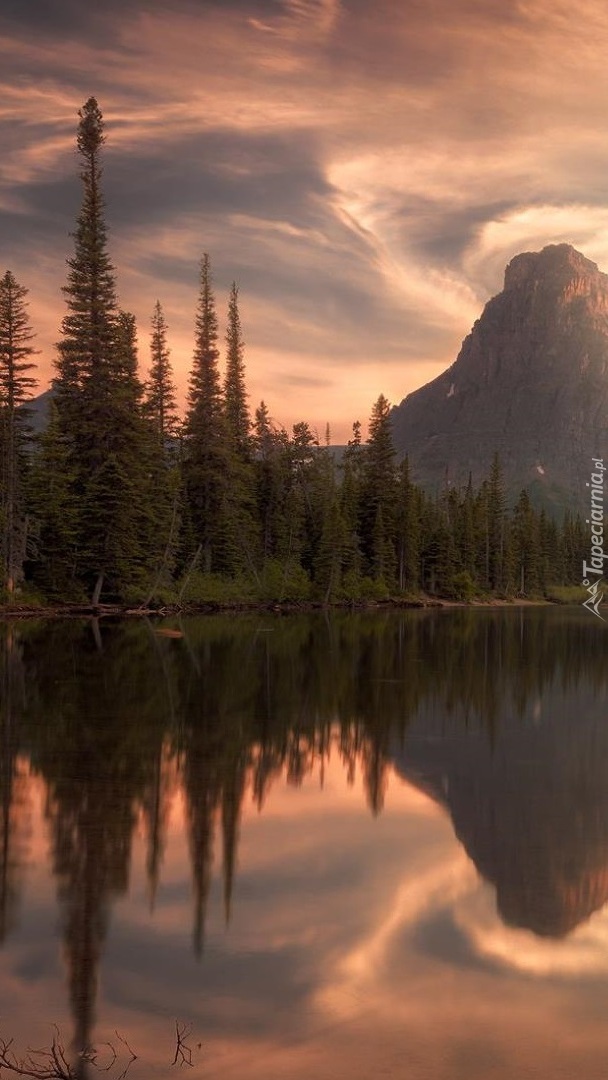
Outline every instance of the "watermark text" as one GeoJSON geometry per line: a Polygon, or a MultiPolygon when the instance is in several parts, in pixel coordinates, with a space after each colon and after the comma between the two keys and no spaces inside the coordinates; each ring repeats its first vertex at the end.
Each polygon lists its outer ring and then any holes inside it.
{"type": "Polygon", "coordinates": [[[608,558],[608,553],[604,553],[604,475],[606,468],[602,458],[592,458],[592,471],[590,481],[586,485],[590,490],[590,518],[585,521],[590,527],[590,550],[589,561],[583,559],[583,578],[582,585],[586,588],[589,595],[583,603],[584,607],[601,619],[605,621],[599,610],[603,597],[602,587],[605,562],[608,558]]]}

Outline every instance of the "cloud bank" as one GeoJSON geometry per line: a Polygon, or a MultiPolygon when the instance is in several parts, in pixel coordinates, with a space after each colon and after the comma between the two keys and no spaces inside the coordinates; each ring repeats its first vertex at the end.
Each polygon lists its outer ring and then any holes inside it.
{"type": "Polygon", "coordinates": [[[607,91],[608,12],[598,0],[584,0],[576,10],[562,0],[471,0],[366,4],[359,0],[182,0],[168,9],[155,0],[121,4],[111,0],[97,13],[68,0],[53,3],[8,1],[0,14],[0,128],[4,153],[0,175],[0,262],[30,289],[31,317],[38,335],[41,386],[49,379],[63,310],[62,286],[80,197],[74,139],[78,108],[91,93],[99,99],[107,124],[105,186],[111,251],[122,305],[138,316],[142,368],[147,367],[150,316],[157,297],[165,307],[176,375],[183,397],[190,365],[199,258],[210,252],[221,315],[232,279],[240,284],[252,405],[264,397],[277,420],[287,425],[306,417],[321,433],[329,420],[336,440],[346,439],[353,419],[365,419],[380,391],[396,402],[451,363],[484,302],[501,288],[504,266],[514,254],[553,242],[570,241],[603,268],[608,268],[607,148],[604,131],[607,91]]]}

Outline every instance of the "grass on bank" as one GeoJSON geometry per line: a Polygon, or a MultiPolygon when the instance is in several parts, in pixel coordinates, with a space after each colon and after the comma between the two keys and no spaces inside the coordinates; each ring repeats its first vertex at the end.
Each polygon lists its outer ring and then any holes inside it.
{"type": "Polygon", "coordinates": [[[584,586],[580,585],[548,585],[545,591],[545,595],[546,599],[554,603],[561,604],[575,604],[582,603],[587,599],[589,594],[584,586]]]}
{"type": "MultiPolygon", "coordinates": [[[[195,570],[180,582],[158,584],[152,597],[143,588],[134,586],[125,596],[102,596],[102,606],[114,606],[119,609],[196,608],[200,607],[231,608],[276,605],[361,605],[391,602],[414,606],[445,602],[463,604],[528,601],[558,604],[580,604],[587,598],[588,592],[583,586],[550,584],[545,589],[524,595],[514,592],[493,593],[480,590],[467,571],[455,574],[447,587],[432,594],[421,590],[391,591],[384,581],[355,574],[345,575],[339,586],[324,592],[314,585],[298,563],[287,564],[271,559],[262,571],[254,577],[246,574],[231,579],[195,570]]],[[[11,596],[0,592],[0,608],[6,612],[55,610],[65,607],[90,607],[90,598],[83,593],[69,596],[46,596],[28,583],[23,583],[11,596]]]]}

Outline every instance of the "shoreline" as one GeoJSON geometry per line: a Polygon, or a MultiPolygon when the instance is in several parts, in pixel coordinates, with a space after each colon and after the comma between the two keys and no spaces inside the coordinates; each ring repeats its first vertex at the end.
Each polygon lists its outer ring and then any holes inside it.
{"type": "Polygon", "coordinates": [[[392,598],[380,601],[371,600],[352,602],[348,601],[325,604],[321,601],[283,602],[228,602],[210,601],[180,606],[170,605],[154,608],[117,604],[101,604],[96,606],[83,604],[58,604],[45,606],[23,605],[0,605],[0,621],[29,620],[38,618],[47,620],[64,619],[101,619],[106,618],[123,619],[152,618],[156,619],[213,614],[231,614],[240,615],[260,613],[289,614],[302,614],[323,611],[339,611],[366,612],[396,610],[434,610],[445,609],[534,607],[563,606],[568,602],[555,599],[517,597],[508,599],[495,597],[480,598],[464,601],[422,595],[414,598],[392,598]]]}

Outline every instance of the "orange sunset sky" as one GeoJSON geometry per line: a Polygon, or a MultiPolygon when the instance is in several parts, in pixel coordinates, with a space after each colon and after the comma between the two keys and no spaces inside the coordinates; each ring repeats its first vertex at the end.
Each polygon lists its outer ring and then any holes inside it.
{"type": "Polygon", "coordinates": [[[305,418],[322,434],[329,421],[334,441],[347,439],[353,419],[365,421],[380,391],[395,403],[448,366],[488,297],[501,289],[504,266],[515,253],[568,240],[608,270],[608,7],[600,0],[360,0],[107,0],[96,6],[77,0],[2,0],[0,11],[0,272],[10,268],[30,292],[30,315],[37,334],[41,390],[48,384],[64,306],[61,292],[80,195],[74,146],[78,109],[89,95],[96,95],[107,122],[104,183],[109,239],[121,306],[137,314],[142,372],[147,368],[150,318],[157,297],[165,309],[175,374],[183,401],[191,358],[199,257],[207,250],[211,257],[222,330],[228,289],[233,278],[240,286],[251,404],[264,398],[277,422],[288,425],[305,418]]]}

